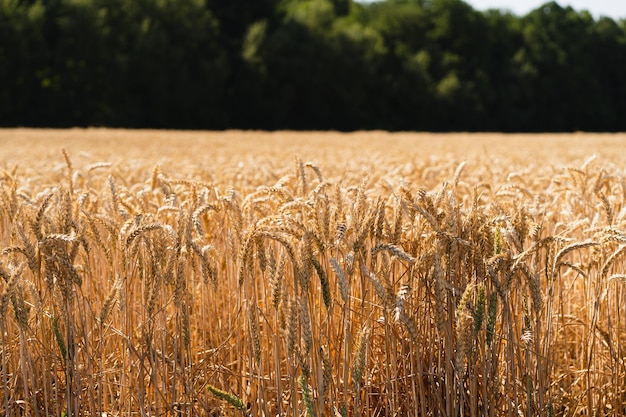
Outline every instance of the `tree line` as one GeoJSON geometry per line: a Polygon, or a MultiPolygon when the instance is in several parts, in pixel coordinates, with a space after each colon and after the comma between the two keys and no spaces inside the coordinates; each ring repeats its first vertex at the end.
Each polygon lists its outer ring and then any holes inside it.
{"type": "Polygon", "coordinates": [[[625,131],[626,121],[626,21],[601,18],[550,2],[521,17],[498,10],[478,11],[460,0],[388,0],[371,3],[337,0],[0,0],[0,125],[43,127],[93,126],[194,129],[368,129],[446,131],[625,131]]]}

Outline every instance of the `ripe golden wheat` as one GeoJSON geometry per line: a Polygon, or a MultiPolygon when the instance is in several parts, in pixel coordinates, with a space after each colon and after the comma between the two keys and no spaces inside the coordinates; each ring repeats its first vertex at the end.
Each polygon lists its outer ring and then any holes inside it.
{"type": "Polygon", "coordinates": [[[245,167],[218,157],[206,168],[183,152],[188,167],[170,171],[160,160],[120,158],[112,161],[86,161],[75,147],[55,150],[45,166],[23,156],[15,166],[5,160],[0,177],[0,406],[4,415],[55,416],[133,415],[376,416],[523,416],[626,415],[626,332],[624,270],[626,251],[626,173],[604,159],[571,159],[566,166],[540,160],[536,173],[525,162],[429,157],[401,162],[378,155],[361,168],[330,156],[316,162],[300,154],[293,163],[261,156],[245,167]]]}

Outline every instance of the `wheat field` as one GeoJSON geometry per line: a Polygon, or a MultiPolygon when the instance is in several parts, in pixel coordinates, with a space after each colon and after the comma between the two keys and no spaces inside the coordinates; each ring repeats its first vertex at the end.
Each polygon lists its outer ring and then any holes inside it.
{"type": "Polygon", "coordinates": [[[0,129],[0,408],[5,416],[410,416],[626,416],[626,320],[624,316],[626,276],[626,135],[540,135],[295,132],[190,132],[89,129],[56,130],[0,129]]]}

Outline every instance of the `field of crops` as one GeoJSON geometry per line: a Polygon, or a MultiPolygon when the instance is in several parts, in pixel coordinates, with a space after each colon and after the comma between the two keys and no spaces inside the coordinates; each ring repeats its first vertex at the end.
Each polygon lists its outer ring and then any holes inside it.
{"type": "Polygon", "coordinates": [[[202,132],[0,129],[0,411],[5,416],[509,416],[626,415],[626,181],[626,135],[541,135],[271,132],[202,132]]]}

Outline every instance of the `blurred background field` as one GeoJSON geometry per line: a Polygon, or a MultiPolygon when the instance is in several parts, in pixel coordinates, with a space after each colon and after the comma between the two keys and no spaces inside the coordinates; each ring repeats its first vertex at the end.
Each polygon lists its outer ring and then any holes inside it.
{"type": "Polygon", "coordinates": [[[59,157],[59,149],[75,150],[77,158],[84,158],[86,163],[106,160],[111,162],[132,159],[140,159],[153,162],[168,162],[184,169],[185,164],[195,164],[211,160],[223,163],[258,159],[281,165],[295,157],[314,160],[332,170],[340,170],[355,163],[374,163],[377,158],[405,163],[445,157],[454,160],[474,159],[486,161],[493,159],[512,161],[525,165],[565,164],[598,153],[607,161],[623,163],[626,155],[623,151],[626,135],[605,133],[540,134],[460,133],[434,133],[367,131],[354,132],[286,131],[269,132],[259,131],[189,131],[93,129],[1,129],[0,156],[8,165],[12,161],[27,160],[31,163],[47,164],[59,157]]]}

